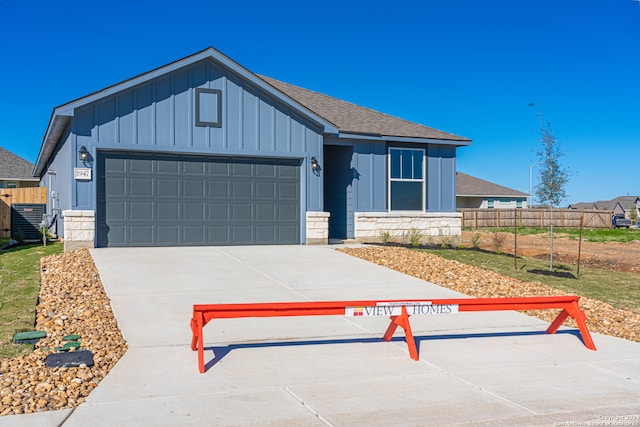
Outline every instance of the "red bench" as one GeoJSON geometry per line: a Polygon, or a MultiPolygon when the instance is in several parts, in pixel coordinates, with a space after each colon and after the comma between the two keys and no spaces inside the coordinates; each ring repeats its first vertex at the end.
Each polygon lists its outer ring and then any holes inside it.
{"type": "Polygon", "coordinates": [[[586,316],[578,305],[579,296],[550,296],[546,297],[437,299],[425,300],[381,300],[347,301],[293,302],[225,304],[199,304],[193,306],[193,316],[190,323],[192,334],[191,348],[198,351],[198,366],[201,373],[205,372],[204,355],[203,328],[212,319],[259,317],[309,316],[333,315],[362,317],[369,316],[390,316],[391,322],[383,338],[386,342],[390,340],[398,326],[404,329],[406,340],[411,358],[418,361],[418,353],[409,322],[410,315],[446,315],[460,312],[514,310],[538,310],[561,309],[560,313],[547,329],[547,333],[554,334],[567,318],[571,317],[576,321],[583,341],[586,347],[592,350],[596,348],[586,324],[586,316]]]}

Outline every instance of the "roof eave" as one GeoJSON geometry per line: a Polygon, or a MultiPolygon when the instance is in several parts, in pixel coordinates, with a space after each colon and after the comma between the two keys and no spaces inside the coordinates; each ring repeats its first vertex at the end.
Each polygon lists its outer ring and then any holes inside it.
{"type": "Polygon", "coordinates": [[[399,136],[375,134],[357,133],[353,133],[346,131],[341,131],[337,136],[342,139],[352,139],[375,140],[384,141],[403,142],[412,143],[435,144],[445,145],[466,146],[471,145],[472,141],[468,139],[461,139],[457,140],[453,139],[445,139],[431,138],[415,137],[399,136]]]}
{"type": "Polygon", "coordinates": [[[35,177],[39,177],[43,171],[60,138],[71,119],[71,115],[64,114],[60,114],[57,109],[55,109],[44,137],[42,145],[34,168],[33,175],[35,177]]]}
{"type": "Polygon", "coordinates": [[[459,197],[495,197],[502,198],[509,197],[526,198],[530,197],[529,195],[525,194],[461,194],[457,193],[456,196],[459,197]]]}

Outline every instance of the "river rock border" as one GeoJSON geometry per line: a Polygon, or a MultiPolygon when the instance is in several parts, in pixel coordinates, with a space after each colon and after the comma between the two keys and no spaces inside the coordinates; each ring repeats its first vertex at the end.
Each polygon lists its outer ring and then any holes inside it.
{"type": "Polygon", "coordinates": [[[91,255],[86,248],[40,259],[42,281],[36,313],[36,330],[46,331],[47,336],[39,341],[34,352],[26,356],[0,360],[0,415],[20,414],[51,410],[77,407],[109,372],[127,350],[127,345],[121,333],[91,255]],[[56,368],[45,368],[45,359],[55,348],[64,345],[63,337],[69,334],[79,334],[81,347],[93,352],[94,367],[56,368]]]}
{"type": "MultiPolygon", "coordinates": [[[[340,251],[403,273],[473,297],[484,298],[564,295],[568,293],[537,283],[523,282],[491,271],[450,260],[425,252],[396,247],[369,246],[358,248],[345,248],[340,251]]],[[[640,314],[635,312],[614,307],[607,303],[590,298],[582,297],[578,303],[587,316],[587,324],[590,331],[633,341],[640,342],[640,314]]],[[[524,313],[549,322],[554,320],[559,311],[545,310],[543,311],[529,311],[524,313]]],[[[564,326],[577,327],[573,319],[567,319],[564,326]]]]}

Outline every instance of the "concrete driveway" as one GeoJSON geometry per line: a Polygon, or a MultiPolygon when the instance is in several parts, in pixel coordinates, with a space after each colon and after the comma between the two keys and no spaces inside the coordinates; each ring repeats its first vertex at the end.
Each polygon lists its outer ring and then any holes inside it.
{"type": "Polygon", "coordinates": [[[640,426],[640,344],[597,334],[593,337],[599,351],[588,350],[572,330],[563,329],[553,336],[544,333],[547,323],[515,312],[465,313],[448,316],[413,316],[410,320],[420,348],[420,362],[410,360],[401,329],[395,334],[398,338],[389,343],[380,340],[388,324],[388,318],[320,317],[222,320],[208,324],[204,334],[208,372],[198,373],[196,352],[191,352],[189,323],[193,303],[374,299],[403,299],[459,297],[455,292],[339,253],[329,246],[274,246],[270,247],[228,247],[99,249],[91,250],[129,349],[126,354],[83,404],[73,411],[59,412],[65,426],[121,425],[311,426],[546,425],[586,421],[603,424],[608,421],[640,426]]]}

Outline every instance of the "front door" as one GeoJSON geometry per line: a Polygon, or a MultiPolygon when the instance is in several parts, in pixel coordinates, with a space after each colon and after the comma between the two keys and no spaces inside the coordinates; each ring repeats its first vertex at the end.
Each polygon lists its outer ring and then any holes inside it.
{"type": "Polygon", "coordinates": [[[329,224],[329,238],[334,239],[344,239],[353,236],[353,206],[352,197],[353,185],[352,187],[353,175],[351,164],[353,149],[349,146],[338,146],[326,145],[324,149],[324,210],[330,213],[329,224]]]}

